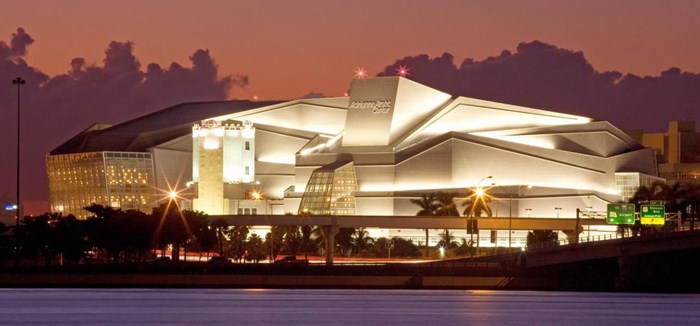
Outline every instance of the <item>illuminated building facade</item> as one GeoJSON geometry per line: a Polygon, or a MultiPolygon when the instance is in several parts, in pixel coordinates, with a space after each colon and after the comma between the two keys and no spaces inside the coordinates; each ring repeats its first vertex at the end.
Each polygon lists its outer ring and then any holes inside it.
{"type": "MultiPolygon", "coordinates": [[[[52,211],[84,217],[90,215],[82,208],[93,203],[123,209],[136,209],[147,212],[167,199],[165,195],[171,190],[182,191],[181,195],[186,198],[180,204],[183,209],[192,209],[196,186],[185,188],[186,181],[194,181],[193,172],[198,170],[200,165],[193,155],[197,147],[193,146],[193,126],[208,118],[278,103],[273,102],[226,101],[224,102],[184,103],[117,125],[96,124],[88,128],[51,151],[46,158],[50,205],[52,211]]],[[[243,200],[232,205],[234,209],[242,208],[242,212],[255,210],[263,214],[272,212],[268,204],[243,200]]],[[[224,125],[224,128],[233,129],[237,127],[224,125]]]]}
{"type": "Polygon", "coordinates": [[[490,204],[495,216],[563,217],[574,217],[577,210],[606,210],[606,203],[620,201],[630,186],[647,182],[657,176],[654,153],[608,122],[572,115],[464,97],[455,97],[401,77],[353,79],[348,97],[301,99],[284,102],[256,102],[240,101],[184,104],[110,128],[88,133],[63,145],[61,152],[82,152],[84,148],[129,148],[152,154],[154,170],[154,187],[162,189],[177,184],[182,195],[193,201],[196,209],[212,214],[245,214],[254,210],[258,214],[294,213],[378,215],[415,215],[419,209],[409,200],[434,191],[451,192],[464,199],[466,188],[485,186],[496,199],[490,204]],[[106,140],[125,131],[131,139],[115,145],[106,140]],[[251,200],[248,194],[254,190],[264,193],[264,200],[251,200]],[[80,147],[76,143],[92,145],[80,147]]]}
{"type": "Polygon", "coordinates": [[[153,161],[150,153],[118,152],[92,152],[47,156],[47,170],[51,207],[52,211],[73,214],[77,217],[88,217],[88,212],[81,209],[94,203],[121,208],[125,210],[132,209],[150,212],[155,201],[153,161]]]}
{"type": "Polygon", "coordinates": [[[194,201],[194,209],[206,212],[213,215],[230,214],[230,200],[237,202],[244,199],[245,194],[236,196],[232,199],[225,197],[225,184],[250,184],[254,183],[255,167],[255,129],[250,122],[246,121],[242,124],[236,124],[230,121],[222,123],[216,120],[204,120],[192,128],[193,147],[192,152],[192,181],[197,187],[197,197],[194,201]]]}
{"type": "Polygon", "coordinates": [[[357,183],[354,166],[352,161],[339,161],[335,163],[325,166],[314,171],[311,176],[305,190],[297,214],[330,215],[356,215],[355,193],[357,192],[357,183]]]}

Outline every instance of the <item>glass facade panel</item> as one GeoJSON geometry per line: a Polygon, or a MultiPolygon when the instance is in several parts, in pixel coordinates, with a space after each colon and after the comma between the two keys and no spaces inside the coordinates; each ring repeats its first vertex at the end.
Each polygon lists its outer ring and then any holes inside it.
{"type": "Polygon", "coordinates": [[[626,202],[633,197],[638,188],[642,186],[650,188],[651,184],[656,181],[665,182],[665,179],[648,175],[641,173],[633,172],[631,173],[616,173],[615,176],[616,188],[622,198],[622,202],[626,202]]]}
{"type": "Polygon", "coordinates": [[[61,212],[65,214],[72,214],[80,218],[86,218],[91,214],[82,208],[94,203],[119,208],[124,210],[133,209],[149,212],[154,207],[156,199],[154,175],[153,170],[153,161],[150,153],[108,152],[93,152],[58,155],[48,155],[46,159],[49,187],[50,207],[53,212],[61,212]]]}
{"type": "Polygon", "coordinates": [[[320,168],[313,172],[308,183],[300,204],[298,214],[308,213],[315,215],[356,215],[356,203],[354,194],[357,190],[357,182],[354,168],[354,164],[351,162],[334,169],[320,168]]]}

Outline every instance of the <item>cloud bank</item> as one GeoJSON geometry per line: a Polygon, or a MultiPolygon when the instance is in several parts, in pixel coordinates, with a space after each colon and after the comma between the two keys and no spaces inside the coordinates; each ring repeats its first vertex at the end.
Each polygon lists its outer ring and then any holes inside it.
{"type": "Polygon", "coordinates": [[[21,76],[27,83],[21,87],[22,177],[22,199],[45,199],[47,195],[44,157],[45,153],[96,122],[117,123],[183,102],[225,100],[233,86],[245,87],[248,83],[248,77],[243,75],[219,75],[218,67],[208,50],[198,49],[190,57],[190,67],[173,62],[166,68],[154,63],[146,65],[145,72],[134,52],[134,43],[112,41],[107,47],[102,65],[89,65],[84,58],[73,58],[66,73],[50,77],[29,64],[24,58],[34,40],[24,29],[18,28],[8,44],[0,40],[0,76],[6,78],[4,87],[0,87],[0,120],[6,122],[0,144],[7,154],[0,156],[0,180],[4,180],[0,192],[14,199],[15,163],[15,152],[17,111],[17,90],[10,80],[21,76]]]}
{"type": "Polygon", "coordinates": [[[599,120],[607,120],[620,127],[630,129],[642,129],[650,131],[665,131],[668,120],[694,119],[700,123],[700,74],[685,72],[678,68],[670,68],[656,76],[639,76],[612,71],[601,72],[596,70],[586,59],[583,53],[560,48],[538,41],[519,44],[515,53],[504,51],[499,55],[479,61],[467,58],[457,67],[452,55],[448,53],[432,58],[424,54],[403,58],[386,67],[380,76],[393,76],[400,67],[408,67],[411,79],[451,94],[490,100],[587,116],[599,120]]]}

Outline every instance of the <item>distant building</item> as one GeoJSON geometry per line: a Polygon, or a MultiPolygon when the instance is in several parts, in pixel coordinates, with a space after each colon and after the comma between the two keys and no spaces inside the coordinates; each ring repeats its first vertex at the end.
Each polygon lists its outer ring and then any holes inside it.
{"type": "Polygon", "coordinates": [[[418,210],[409,200],[434,191],[452,192],[464,197],[467,187],[486,186],[490,195],[499,197],[490,203],[496,216],[571,217],[575,217],[576,209],[605,211],[607,203],[626,199],[637,187],[658,179],[654,153],[608,122],[555,112],[464,97],[455,97],[401,77],[353,79],[349,97],[302,99],[285,102],[258,102],[240,101],[182,104],[114,126],[88,129],[52,151],[47,158],[52,209],[84,216],[80,208],[93,202],[122,208],[148,210],[163,199],[158,190],[177,189],[182,197],[182,205],[211,214],[272,214],[297,213],[359,215],[415,215],[418,210]],[[250,196],[253,192],[263,194],[259,201],[250,196]]]}
{"type": "Polygon", "coordinates": [[[664,133],[656,133],[630,132],[630,134],[645,146],[654,150],[658,164],[659,176],[666,179],[668,183],[700,183],[700,133],[696,131],[696,125],[695,121],[670,121],[668,127],[668,131],[664,133]]]}

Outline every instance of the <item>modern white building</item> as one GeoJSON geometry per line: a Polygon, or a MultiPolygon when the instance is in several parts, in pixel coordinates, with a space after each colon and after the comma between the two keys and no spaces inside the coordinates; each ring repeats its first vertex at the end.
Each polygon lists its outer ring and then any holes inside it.
{"type": "MultiPolygon", "coordinates": [[[[494,215],[573,218],[577,210],[605,210],[607,203],[623,200],[633,189],[657,179],[655,154],[609,123],[585,117],[464,97],[455,97],[401,77],[353,79],[349,97],[302,99],[285,102],[254,102],[242,101],[183,104],[112,127],[88,130],[50,153],[47,159],[52,208],[70,206],[58,200],[58,185],[68,181],[56,177],[57,172],[52,162],[63,156],[89,152],[118,151],[150,154],[153,164],[153,187],[157,189],[177,188],[185,199],[183,205],[212,214],[269,214],[300,213],[358,215],[415,215],[419,208],[409,200],[434,191],[452,192],[463,198],[468,188],[482,186],[496,199],[491,204],[494,215]],[[251,200],[252,192],[262,193],[265,200],[251,200]]],[[[114,205],[116,200],[106,199],[104,203],[114,205]]]]}

